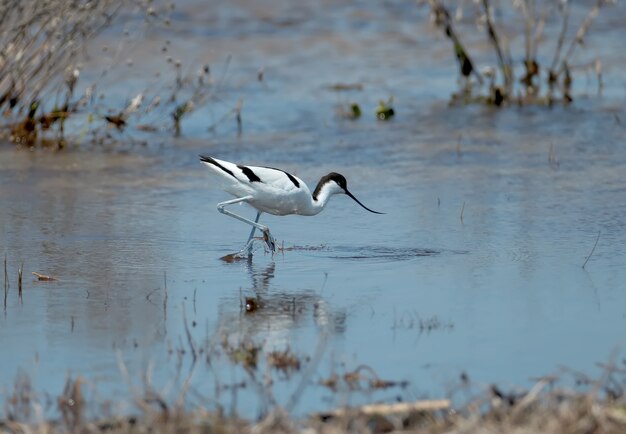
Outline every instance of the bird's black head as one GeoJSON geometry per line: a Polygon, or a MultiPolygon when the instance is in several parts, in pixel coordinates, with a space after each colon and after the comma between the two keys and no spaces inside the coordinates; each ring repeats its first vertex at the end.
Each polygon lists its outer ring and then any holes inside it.
{"type": "Polygon", "coordinates": [[[321,178],[316,187],[313,193],[313,198],[316,199],[324,186],[330,183],[334,183],[340,187],[344,192],[347,191],[347,182],[344,176],[340,174],[335,172],[331,172],[321,178]]]}
{"type": "Polygon", "coordinates": [[[333,181],[339,185],[342,189],[347,191],[347,183],[346,178],[342,175],[333,171],[324,177],[329,181],[333,181]]]}
{"type": "Polygon", "coordinates": [[[336,191],[332,194],[343,193],[347,195],[365,209],[370,212],[378,214],[384,214],[379,212],[371,210],[361,203],[347,188],[347,183],[346,178],[342,175],[336,172],[332,172],[327,175],[321,178],[313,194],[313,198],[317,200],[318,195],[323,187],[328,184],[333,182],[340,187],[341,191],[336,191]]]}

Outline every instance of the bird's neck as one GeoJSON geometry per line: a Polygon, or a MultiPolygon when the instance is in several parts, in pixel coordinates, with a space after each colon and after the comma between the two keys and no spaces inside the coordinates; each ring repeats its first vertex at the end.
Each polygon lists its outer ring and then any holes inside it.
{"type": "Polygon", "coordinates": [[[337,184],[326,182],[320,179],[320,181],[312,194],[309,208],[307,211],[307,215],[315,215],[321,212],[325,207],[329,200],[332,195],[336,194],[335,188],[332,187],[337,184]]]}

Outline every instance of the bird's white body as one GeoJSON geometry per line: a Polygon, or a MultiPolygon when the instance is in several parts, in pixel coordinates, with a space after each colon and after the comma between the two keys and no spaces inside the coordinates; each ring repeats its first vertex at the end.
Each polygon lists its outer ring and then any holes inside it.
{"type": "Polygon", "coordinates": [[[315,198],[305,182],[297,177],[279,169],[255,166],[242,166],[214,158],[210,158],[216,163],[204,161],[203,162],[213,176],[220,184],[223,190],[238,198],[253,196],[245,201],[258,210],[269,214],[281,216],[293,214],[308,216],[316,215],[323,210],[332,195],[340,192],[339,186],[334,183],[329,183],[321,187],[320,191],[315,198]]]}
{"type": "Polygon", "coordinates": [[[316,215],[324,209],[331,196],[337,194],[346,194],[369,212],[381,214],[366,207],[348,191],[346,178],[337,173],[331,173],[321,178],[313,192],[308,187],[302,180],[282,170],[273,168],[256,166],[244,166],[221,160],[208,156],[200,156],[200,160],[206,165],[213,178],[224,191],[233,195],[236,199],[218,203],[218,210],[222,213],[228,215],[253,226],[245,249],[251,256],[254,231],[258,229],[263,232],[265,241],[271,252],[275,250],[275,242],[267,227],[258,223],[261,213],[265,212],[271,214],[280,216],[293,214],[309,216],[316,215]],[[258,211],[255,222],[226,210],[225,206],[241,202],[247,202],[258,211]]]}

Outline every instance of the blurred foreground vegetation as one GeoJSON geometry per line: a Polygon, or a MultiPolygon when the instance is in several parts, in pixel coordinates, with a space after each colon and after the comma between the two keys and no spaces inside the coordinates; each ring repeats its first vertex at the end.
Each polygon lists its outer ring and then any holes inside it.
{"type": "MultiPolygon", "coordinates": [[[[42,418],[42,405],[26,377],[18,381],[12,395],[7,396],[6,417],[0,419],[0,433],[25,433],[42,434],[75,432],[84,433],[125,433],[142,432],[165,433],[363,433],[408,432],[433,433],[536,433],[556,434],[621,433],[626,432],[626,398],[624,394],[624,369],[626,364],[606,366],[601,379],[591,379],[578,373],[572,373],[578,386],[576,391],[560,386],[556,376],[541,378],[530,390],[505,392],[493,385],[481,393],[470,397],[465,405],[454,407],[448,399],[385,403],[348,407],[341,407],[328,411],[310,414],[302,418],[293,418],[284,407],[273,406],[254,420],[227,411],[222,407],[212,410],[202,406],[191,408],[185,400],[186,391],[174,402],[169,402],[148,386],[142,394],[135,393],[134,400],[138,413],[110,414],[94,418],[86,417],[86,409],[95,404],[85,397],[86,383],[82,378],[68,379],[61,395],[49,400],[49,404],[56,406],[59,418],[49,419],[42,418]]],[[[471,388],[471,381],[463,374],[458,389],[465,396],[471,388]]],[[[340,381],[361,381],[357,378],[350,379],[348,373],[340,381]]],[[[111,404],[99,403],[102,409],[110,408],[111,404]]],[[[267,388],[261,393],[270,393],[267,388]]]]}
{"type": "MultiPolygon", "coordinates": [[[[534,380],[534,385],[526,390],[519,388],[508,390],[496,385],[481,384],[465,373],[448,385],[446,397],[434,399],[419,398],[409,381],[380,378],[370,366],[363,363],[351,368],[345,361],[333,363],[330,373],[322,374],[320,369],[328,341],[328,331],[322,331],[310,354],[296,353],[287,346],[282,349],[267,349],[264,340],[228,326],[209,333],[208,326],[205,337],[194,336],[195,321],[188,322],[183,306],[184,335],[168,349],[169,358],[175,365],[173,375],[164,386],[157,386],[152,377],[152,368],[149,364],[138,378],[128,370],[121,350],[117,350],[118,373],[129,388],[123,397],[103,398],[93,381],[81,376],[67,376],[62,392],[56,394],[38,392],[31,377],[23,371],[16,378],[12,389],[3,390],[4,409],[0,409],[0,433],[23,434],[84,433],[130,433],[137,432],[168,433],[373,433],[400,432],[445,433],[555,433],[577,434],[626,432],[626,359],[621,359],[615,350],[608,362],[598,364],[599,374],[592,376],[563,366],[558,372],[534,380]],[[329,394],[324,410],[306,414],[297,413],[298,404],[315,388],[321,388],[329,394]],[[213,381],[192,384],[192,380],[199,369],[205,369],[213,381]],[[245,414],[240,414],[238,402],[245,395],[253,399],[246,401],[245,414]],[[286,387],[293,392],[286,398],[277,397],[277,389],[286,387]],[[365,405],[348,405],[360,396],[365,405]]],[[[257,316],[263,303],[260,298],[240,298],[241,315],[257,316]]],[[[421,333],[430,333],[449,326],[433,318],[416,325],[421,333]]],[[[285,299],[281,309],[289,309],[290,301],[285,299]]]]}

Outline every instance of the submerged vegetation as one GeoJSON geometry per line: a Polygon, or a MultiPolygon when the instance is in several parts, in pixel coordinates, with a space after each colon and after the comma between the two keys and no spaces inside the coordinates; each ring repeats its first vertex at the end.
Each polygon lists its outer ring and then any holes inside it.
{"type": "Polygon", "coordinates": [[[431,9],[433,22],[452,42],[462,83],[462,89],[452,97],[452,103],[482,103],[497,106],[514,104],[523,105],[551,105],[556,103],[569,104],[574,100],[572,88],[575,70],[593,70],[597,76],[598,92],[602,91],[602,63],[599,58],[580,65],[574,64],[576,48],[584,45],[593,21],[605,6],[613,4],[615,0],[597,0],[580,23],[574,35],[570,31],[573,5],[566,1],[553,1],[519,0],[502,3],[494,3],[490,0],[475,1],[476,25],[485,36],[493,51],[497,66],[490,65],[478,70],[475,61],[461,32],[457,29],[455,16],[461,18],[464,13],[460,4],[454,15],[442,0],[427,0],[431,9]],[[560,31],[554,35],[545,35],[546,20],[551,18],[560,19],[561,23],[560,31]],[[515,56],[511,51],[512,39],[523,33],[524,54],[515,56]],[[509,6],[516,11],[501,12],[509,6]],[[540,45],[548,46],[540,53],[540,45]],[[504,15],[500,22],[495,18],[504,15]]]}
{"type": "MultiPolygon", "coordinates": [[[[144,89],[106,103],[106,79],[115,74],[125,78],[124,70],[137,66],[132,58],[122,59],[125,48],[132,45],[148,29],[153,34],[170,27],[176,4],[142,0],[109,0],[97,2],[77,2],[73,0],[30,1],[2,0],[0,6],[0,133],[16,145],[28,147],[38,145],[61,148],[69,144],[116,142],[118,134],[132,127],[136,131],[180,134],[184,121],[211,102],[225,104],[220,93],[229,70],[230,56],[211,66],[201,55],[188,62],[173,56],[170,39],[162,40],[161,56],[167,72],[155,71],[144,89]],[[94,42],[102,32],[109,32],[117,41],[114,48],[106,44],[98,54],[94,42]],[[104,59],[96,71],[88,62],[99,55],[104,59]],[[133,33],[133,26],[141,29],[133,33]]],[[[497,106],[516,104],[551,105],[557,103],[570,104],[575,96],[573,85],[577,72],[593,71],[597,77],[598,93],[602,88],[602,61],[598,58],[578,64],[576,55],[587,39],[594,19],[612,0],[595,0],[586,16],[579,17],[582,6],[568,2],[525,0],[495,3],[490,0],[483,0],[447,6],[445,0],[421,0],[429,5],[433,21],[452,43],[462,84],[461,89],[451,97],[453,103],[479,103],[497,106]],[[475,29],[462,17],[471,13],[493,54],[490,58],[476,49],[475,29]],[[522,45],[523,53],[512,53],[513,49],[522,45]]],[[[238,133],[242,132],[243,99],[239,96],[236,103],[220,108],[223,115],[207,127],[211,132],[223,121],[234,122],[238,133]]],[[[390,99],[372,110],[378,120],[390,120],[395,112],[390,99]]],[[[361,106],[353,101],[339,112],[341,118],[356,119],[361,118],[361,106]]],[[[363,90],[363,85],[338,83],[329,87],[332,91],[363,90]]],[[[261,68],[248,78],[265,86],[265,68],[261,68]]],[[[123,139],[133,142],[133,138],[127,134],[123,139]]]]}

